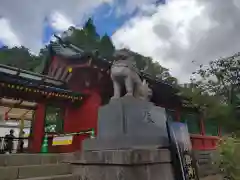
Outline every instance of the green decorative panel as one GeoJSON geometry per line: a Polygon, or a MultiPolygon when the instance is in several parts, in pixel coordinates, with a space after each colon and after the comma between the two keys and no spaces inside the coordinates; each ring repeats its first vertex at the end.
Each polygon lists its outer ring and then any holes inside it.
{"type": "Polygon", "coordinates": [[[63,116],[64,114],[61,108],[59,108],[52,106],[48,106],[46,107],[45,118],[45,132],[49,133],[52,132],[60,133],[63,132],[63,128],[64,120],[63,116]]]}
{"type": "Polygon", "coordinates": [[[194,134],[199,134],[201,133],[200,126],[200,118],[198,114],[190,113],[183,112],[181,115],[181,122],[186,123],[188,125],[188,129],[189,133],[194,134]]]}
{"type": "Polygon", "coordinates": [[[166,114],[168,122],[169,121],[177,121],[177,118],[176,111],[172,110],[166,109],[166,114]]]}
{"type": "Polygon", "coordinates": [[[218,136],[218,127],[215,123],[210,120],[207,120],[204,122],[205,126],[205,131],[206,135],[211,136],[218,136]]]}

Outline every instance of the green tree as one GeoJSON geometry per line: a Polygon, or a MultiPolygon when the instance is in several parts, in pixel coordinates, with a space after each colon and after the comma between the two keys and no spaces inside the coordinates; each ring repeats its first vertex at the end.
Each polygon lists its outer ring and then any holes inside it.
{"type": "Polygon", "coordinates": [[[227,136],[222,139],[218,147],[218,149],[220,153],[220,167],[223,175],[225,180],[226,179],[236,180],[240,179],[240,156],[239,152],[240,148],[240,140],[234,135],[230,135],[232,136],[227,136]]]}
{"type": "Polygon", "coordinates": [[[206,119],[215,120],[219,123],[224,127],[231,131],[240,131],[240,126],[237,120],[237,116],[239,112],[236,111],[236,104],[232,101],[236,99],[235,94],[240,93],[238,88],[240,84],[240,64],[239,53],[238,53],[230,57],[218,59],[210,62],[208,66],[199,65],[201,66],[197,71],[193,73],[196,77],[195,79],[191,79],[192,81],[191,85],[187,87],[181,88],[183,94],[191,99],[193,104],[197,104],[205,108],[204,112],[206,116],[206,119]]]}
{"type": "Polygon", "coordinates": [[[100,37],[96,31],[96,27],[95,27],[91,18],[85,23],[85,24],[82,29],[73,28],[73,32],[71,36],[67,38],[68,41],[78,47],[84,50],[84,51],[91,52],[97,50],[99,46],[100,38],[100,37]]]}
{"type": "Polygon", "coordinates": [[[216,94],[222,97],[225,101],[229,101],[229,96],[230,90],[232,86],[239,86],[240,84],[240,53],[237,53],[232,56],[224,58],[221,58],[210,62],[208,66],[206,66],[200,65],[200,68],[193,74],[197,74],[201,79],[197,81],[198,80],[194,79],[193,80],[197,85],[198,87],[207,92],[212,94],[216,94]]]}
{"type": "Polygon", "coordinates": [[[104,58],[111,58],[115,50],[115,48],[110,38],[106,33],[101,39],[99,43],[98,48],[100,55],[104,58]]]}
{"type": "Polygon", "coordinates": [[[83,28],[84,32],[85,32],[86,36],[90,37],[95,41],[99,41],[100,39],[100,37],[96,30],[96,28],[93,22],[92,18],[89,18],[87,22],[85,24],[83,28]]]}
{"type": "MultiPolygon", "coordinates": [[[[198,88],[193,84],[189,84],[191,85],[186,85],[182,87],[180,87],[180,95],[188,98],[193,105],[198,106],[204,115],[204,119],[214,121],[219,124],[219,123],[222,124],[229,129],[233,128],[231,123],[234,118],[232,115],[232,110],[233,110],[232,106],[231,106],[226,103],[222,102],[221,97],[216,95],[210,95],[202,90],[198,88]],[[226,120],[230,120],[227,122],[226,124],[226,120]]],[[[236,126],[233,127],[237,128],[236,126]]]]}
{"type": "MultiPolygon", "coordinates": [[[[93,20],[90,18],[85,24],[82,29],[80,29],[72,28],[73,34],[72,32],[71,36],[64,39],[65,40],[84,50],[85,51],[89,52],[98,51],[100,57],[101,57],[105,58],[112,62],[112,56],[115,50],[115,48],[112,42],[110,37],[106,34],[104,36],[100,37],[96,31],[96,28],[93,23],[93,20]]],[[[145,57],[140,54],[133,52],[129,50],[125,49],[132,56],[133,56],[136,61],[136,64],[139,69],[153,76],[172,84],[177,84],[177,79],[171,76],[168,70],[160,65],[158,62],[153,62],[152,58],[148,57],[145,57]]]]}
{"type": "Polygon", "coordinates": [[[37,67],[41,62],[40,57],[32,54],[31,55],[28,49],[22,46],[21,47],[17,47],[9,48],[5,46],[1,48],[0,49],[0,63],[6,65],[15,67],[27,70],[29,70],[33,71],[35,67],[37,67]]]}

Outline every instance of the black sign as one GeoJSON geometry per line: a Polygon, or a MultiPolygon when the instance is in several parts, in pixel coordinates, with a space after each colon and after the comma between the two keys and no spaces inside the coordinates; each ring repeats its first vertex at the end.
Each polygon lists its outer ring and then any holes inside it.
{"type": "Polygon", "coordinates": [[[199,180],[197,172],[196,163],[196,162],[193,157],[192,151],[192,147],[189,134],[188,131],[187,125],[185,123],[175,122],[168,121],[168,126],[169,136],[171,141],[172,153],[174,160],[174,169],[177,171],[175,172],[178,180],[199,180]]]}

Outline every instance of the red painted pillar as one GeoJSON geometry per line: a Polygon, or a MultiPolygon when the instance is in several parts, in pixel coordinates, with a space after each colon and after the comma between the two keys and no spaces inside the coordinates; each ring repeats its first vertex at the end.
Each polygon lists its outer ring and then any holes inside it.
{"type": "MultiPolygon", "coordinates": [[[[95,129],[95,132],[97,132],[97,128],[98,110],[101,104],[101,98],[100,94],[96,91],[86,91],[83,93],[85,93],[89,95],[87,98],[80,107],[76,109],[72,108],[69,108],[66,113],[65,116],[64,128],[64,132],[79,132],[85,130],[87,130],[93,128],[95,129]]],[[[81,136],[76,136],[74,137],[74,141],[72,145],[73,146],[68,149],[68,152],[80,150],[82,140],[88,137],[90,135],[79,135],[81,136]]]]}
{"type": "Polygon", "coordinates": [[[33,125],[32,130],[33,130],[30,138],[30,147],[29,145],[30,152],[32,152],[36,153],[40,152],[41,148],[42,141],[44,134],[44,127],[45,109],[45,105],[43,104],[38,104],[37,107],[35,114],[35,119],[33,120],[32,127],[33,125]]]}
{"type": "Polygon", "coordinates": [[[218,136],[222,137],[220,136],[222,136],[222,131],[220,126],[218,126],[218,136]]]}
{"type": "Polygon", "coordinates": [[[200,119],[200,129],[201,133],[200,131],[201,135],[205,135],[206,132],[205,131],[204,118],[203,114],[200,119]]]}

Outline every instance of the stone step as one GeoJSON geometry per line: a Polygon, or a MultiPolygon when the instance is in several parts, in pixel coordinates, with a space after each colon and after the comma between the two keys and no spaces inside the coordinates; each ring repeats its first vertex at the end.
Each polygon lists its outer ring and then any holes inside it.
{"type": "Polygon", "coordinates": [[[72,159],[64,160],[63,162],[75,164],[82,164],[86,163],[91,164],[104,164],[102,163],[120,165],[118,164],[127,165],[142,164],[146,164],[154,162],[163,163],[171,163],[172,161],[171,155],[169,150],[167,149],[148,149],[150,150],[144,149],[134,149],[130,150],[120,150],[114,151],[116,150],[96,151],[85,151],[82,153],[75,153],[75,156],[72,157],[72,159]]]}
{"type": "Polygon", "coordinates": [[[3,166],[17,166],[32,165],[51,164],[55,164],[60,162],[65,158],[66,154],[13,154],[7,155],[4,154],[0,155],[0,167],[3,166]]]}
{"type": "Polygon", "coordinates": [[[0,167],[0,179],[12,180],[19,179],[29,178],[36,177],[51,176],[58,175],[62,175],[71,174],[71,166],[68,164],[46,164],[42,165],[18,166],[0,167]]]}
{"type": "Polygon", "coordinates": [[[74,175],[70,174],[65,174],[67,175],[58,175],[52,176],[38,177],[34,178],[18,179],[19,180],[79,180],[79,176],[74,175]]]}

